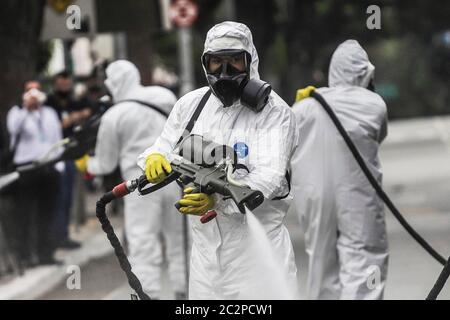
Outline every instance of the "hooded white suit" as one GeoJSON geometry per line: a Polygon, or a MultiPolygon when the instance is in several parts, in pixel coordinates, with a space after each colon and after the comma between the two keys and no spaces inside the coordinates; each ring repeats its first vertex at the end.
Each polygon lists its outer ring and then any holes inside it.
{"type": "MultiPolygon", "coordinates": [[[[277,254],[283,270],[294,288],[297,283],[294,256],[289,234],[283,223],[284,218],[289,206],[289,200],[268,200],[286,194],[288,189],[285,175],[296,141],[295,118],[288,106],[276,93],[272,92],[268,103],[259,114],[242,105],[239,101],[226,109],[216,95],[211,95],[191,133],[201,135],[210,140],[233,147],[238,150],[239,162],[245,164],[251,173],[239,169],[235,178],[246,184],[253,189],[262,191],[267,200],[253,212],[261,222],[277,254]]],[[[189,299],[237,299],[242,297],[242,292],[253,284],[245,272],[253,272],[248,267],[245,252],[245,240],[248,235],[248,228],[245,215],[241,214],[233,202],[216,197],[215,211],[219,214],[215,219],[206,224],[201,224],[198,216],[190,216],[193,233],[193,243],[191,261],[189,299]]],[[[203,87],[187,94],[178,101],[169,118],[161,135],[154,144],[139,157],[138,163],[141,168],[145,168],[145,160],[149,154],[156,152],[166,155],[169,160],[177,142],[202,97],[208,91],[208,87],[203,87]]],[[[246,51],[252,56],[250,78],[259,78],[258,69],[258,56],[253,43],[251,32],[245,25],[232,22],[224,22],[213,27],[208,33],[206,38],[204,52],[216,51],[226,49],[241,49],[246,51]]],[[[259,277],[258,282],[264,282],[264,278],[259,277]]]]}
{"type": "MultiPolygon", "coordinates": [[[[147,146],[153,144],[162,131],[166,118],[150,107],[134,102],[120,102],[126,100],[137,100],[152,104],[170,113],[172,107],[176,101],[176,96],[169,90],[159,86],[141,87],[139,71],[131,62],[120,60],[111,64],[106,70],[107,76],[105,83],[112,95],[115,103],[102,117],[97,138],[95,156],[88,161],[88,172],[97,175],[103,175],[111,173],[119,164],[123,179],[128,180],[134,179],[142,175],[142,171],[136,164],[136,158],[147,146]]],[[[177,213],[174,204],[179,198],[180,191],[175,186],[170,186],[153,194],[145,196],[139,196],[137,192],[131,194],[124,198],[125,225],[126,235],[129,247],[129,257],[133,270],[142,283],[144,291],[148,293],[152,298],[160,297],[161,285],[161,265],[163,260],[160,236],[161,231],[166,241],[169,266],[169,272],[175,291],[180,292],[186,292],[182,231],[182,219],[177,213]]]]}
{"type": "MultiPolygon", "coordinates": [[[[305,230],[306,249],[309,256],[308,294],[310,299],[382,299],[388,265],[388,251],[383,204],[363,173],[329,117],[319,103],[314,98],[307,98],[294,105],[293,110],[296,116],[300,134],[298,147],[292,160],[294,201],[301,223],[305,230]]],[[[378,156],[378,147],[387,134],[387,112],[385,103],[379,95],[366,89],[374,73],[374,68],[362,47],[354,40],[347,40],[338,47],[332,57],[329,73],[329,88],[321,88],[317,90],[324,98],[335,112],[376,178],[381,184],[382,174],[378,156]]]]}

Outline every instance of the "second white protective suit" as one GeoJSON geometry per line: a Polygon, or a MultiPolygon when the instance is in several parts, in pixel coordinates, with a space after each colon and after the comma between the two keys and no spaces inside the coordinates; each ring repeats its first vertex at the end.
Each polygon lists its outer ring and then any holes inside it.
{"type": "MultiPolygon", "coordinates": [[[[169,113],[176,100],[175,95],[168,89],[156,86],[144,87],[140,84],[140,77],[138,69],[131,62],[120,60],[111,64],[106,70],[107,78],[105,83],[112,95],[115,105],[108,110],[102,117],[97,138],[95,156],[88,161],[87,171],[95,175],[102,175],[110,173],[119,165],[123,179],[128,180],[134,179],[142,175],[142,171],[136,164],[136,158],[147,146],[153,144],[162,131],[166,118],[155,110],[142,104],[125,100],[136,100],[155,105],[169,113]]],[[[186,289],[184,256],[183,249],[182,217],[178,214],[174,206],[179,197],[180,192],[174,184],[147,196],[139,196],[137,192],[131,194],[124,198],[125,230],[129,248],[129,257],[133,270],[142,283],[144,291],[154,298],[161,298],[161,276],[163,259],[160,233],[164,236],[169,267],[169,274],[176,292],[185,293],[186,289]]]]}
{"type": "MultiPolygon", "coordinates": [[[[283,221],[289,206],[290,200],[272,200],[278,196],[284,196],[288,191],[285,175],[296,141],[296,135],[294,115],[286,104],[276,93],[272,91],[268,103],[262,111],[257,113],[241,104],[239,100],[229,107],[224,107],[222,103],[214,94],[210,96],[191,133],[202,135],[205,139],[233,147],[237,152],[240,163],[248,166],[249,174],[244,170],[238,170],[234,178],[263,193],[266,200],[261,206],[254,210],[254,214],[262,224],[271,244],[276,252],[281,271],[286,277],[292,287],[290,291],[295,291],[297,286],[296,269],[291,241],[283,221]]],[[[224,200],[217,196],[215,208],[218,215],[215,219],[205,224],[201,223],[198,216],[189,216],[193,231],[189,292],[189,299],[226,299],[255,298],[271,292],[252,291],[250,296],[243,294],[249,292],[256,282],[264,283],[270,275],[256,275],[249,262],[252,258],[246,251],[246,239],[250,236],[246,216],[240,213],[232,200],[224,200]]],[[[144,169],[147,156],[156,152],[160,153],[170,160],[170,156],[198,104],[209,88],[203,87],[187,94],[178,101],[171,114],[161,135],[154,144],[139,157],[139,166],[144,169]]],[[[251,55],[250,78],[259,78],[258,69],[258,56],[253,43],[251,32],[245,25],[232,22],[225,22],[215,26],[208,32],[205,43],[204,52],[215,52],[225,49],[244,50],[251,55]]]]}
{"type": "MultiPolygon", "coordinates": [[[[299,129],[299,144],[292,160],[294,204],[305,232],[306,249],[309,257],[308,295],[309,299],[382,299],[384,290],[388,261],[388,249],[383,204],[361,170],[333,123],[320,104],[314,98],[306,98],[293,106],[299,129]]],[[[378,147],[387,134],[387,112],[385,103],[379,95],[366,89],[374,75],[374,67],[369,61],[367,54],[355,40],[347,40],[338,47],[332,57],[329,73],[329,88],[321,88],[317,90],[329,104],[364,158],[374,176],[381,184],[382,174],[378,154],[378,147]]]]}

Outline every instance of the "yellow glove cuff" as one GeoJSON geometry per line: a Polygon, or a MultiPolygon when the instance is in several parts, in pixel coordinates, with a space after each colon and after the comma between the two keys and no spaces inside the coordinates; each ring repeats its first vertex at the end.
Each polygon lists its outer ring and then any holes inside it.
{"type": "Polygon", "coordinates": [[[76,168],[83,174],[87,172],[88,160],[89,162],[90,156],[86,154],[84,156],[76,160],[75,161],[76,168]]]}
{"type": "Polygon", "coordinates": [[[310,97],[311,92],[315,90],[316,88],[313,86],[308,86],[308,87],[301,89],[297,90],[295,102],[298,102],[306,98],[310,97]]]}
{"type": "Polygon", "coordinates": [[[182,199],[178,201],[179,206],[179,210],[181,213],[188,214],[196,215],[200,216],[211,210],[214,206],[215,202],[213,196],[203,193],[190,193],[195,189],[189,187],[184,190],[185,194],[182,199]]]}

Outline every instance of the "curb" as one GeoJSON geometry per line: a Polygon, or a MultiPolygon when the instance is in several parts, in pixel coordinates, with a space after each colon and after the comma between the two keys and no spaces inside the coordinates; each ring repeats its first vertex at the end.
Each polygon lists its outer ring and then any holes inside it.
{"type": "MultiPolygon", "coordinates": [[[[82,242],[82,248],[72,251],[63,257],[64,264],[60,266],[43,266],[27,270],[23,276],[18,277],[7,283],[0,286],[0,300],[26,300],[37,299],[43,295],[50,291],[72,274],[69,267],[75,265],[80,267],[84,266],[94,259],[101,258],[113,252],[113,249],[100,227],[99,230],[82,242]]],[[[115,230],[118,237],[121,238],[123,234],[123,226],[115,226],[115,230]]]]}

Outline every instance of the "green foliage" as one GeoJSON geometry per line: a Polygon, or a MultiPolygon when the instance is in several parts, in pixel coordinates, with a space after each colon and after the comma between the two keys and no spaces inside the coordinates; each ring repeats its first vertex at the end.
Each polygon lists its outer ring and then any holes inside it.
{"type": "MultiPolygon", "coordinates": [[[[444,33],[447,29],[450,33],[450,1],[446,0],[404,2],[389,0],[375,2],[381,9],[381,30],[367,30],[366,23],[368,16],[365,9],[374,2],[363,0],[317,0],[313,1],[299,0],[234,0],[234,10],[230,11],[229,0],[197,0],[199,11],[198,19],[193,28],[193,61],[197,86],[204,86],[206,82],[200,60],[207,31],[216,23],[232,19],[247,24],[252,31],[260,59],[260,73],[263,78],[271,81],[275,90],[289,103],[293,103],[296,90],[307,85],[326,86],[329,60],[333,52],[340,42],[350,38],[357,39],[368,52],[370,58],[376,67],[376,84],[379,92],[386,100],[391,118],[434,115],[450,113],[450,95],[448,88],[450,77],[450,39],[446,45],[444,33]]],[[[157,30],[153,34],[154,63],[163,65],[178,73],[177,38],[176,30],[166,33],[157,30]]],[[[50,48],[41,45],[38,63],[39,71],[45,66],[50,48]]]]}
{"type": "MultiPolygon", "coordinates": [[[[450,1],[443,0],[406,2],[396,1],[378,1],[381,11],[381,30],[368,30],[365,23],[369,16],[365,9],[374,2],[358,0],[318,0],[314,1],[298,0],[247,0],[235,2],[236,20],[247,24],[253,32],[254,41],[260,56],[262,78],[270,79],[275,89],[288,103],[292,103],[296,89],[309,85],[322,86],[327,85],[328,63],[333,52],[340,42],[350,38],[358,40],[367,51],[376,68],[376,81],[380,94],[386,99],[391,118],[434,115],[450,113],[448,82],[450,75],[450,46],[442,46],[442,39],[437,36],[446,30],[450,30],[450,1]]],[[[198,84],[205,84],[203,71],[197,58],[201,55],[204,37],[208,29],[214,24],[227,19],[223,1],[215,0],[200,0],[200,13],[199,20],[195,28],[195,67],[198,84]]]]}

